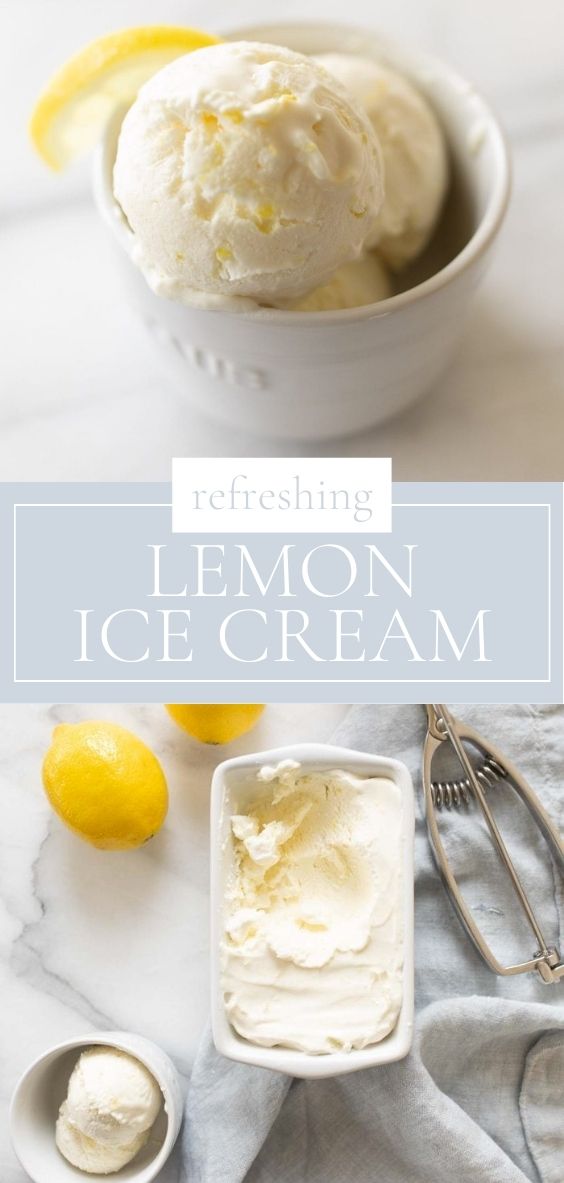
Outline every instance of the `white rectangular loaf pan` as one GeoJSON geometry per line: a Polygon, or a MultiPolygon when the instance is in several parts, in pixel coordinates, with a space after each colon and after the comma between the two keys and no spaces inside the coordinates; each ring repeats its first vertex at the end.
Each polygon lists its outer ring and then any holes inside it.
{"type": "Polygon", "coordinates": [[[412,780],[407,766],[396,760],[324,744],[299,744],[227,760],[216,768],[212,783],[211,806],[211,942],[212,1028],[215,1046],[220,1053],[231,1059],[305,1078],[318,1078],[332,1076],[399,1060],[408,1053],[412,1041],[414,997],[414,930],[413,907],[414,881],[414,812],[412,780]],[[224,889],[232,858],[229,798],[234,790],[265,764],[274,765],[289,759],[298,760],[305,770],[326,770],[339,768],[361,777],[387,776],[400,787],[403,801],[402,826],[404,964],[403,973],[403,1002],[396,1026],[386,1038],[363,1049],[319,1055],[313,1055],[287,1048],[258,1046],[239,1036],[227,1020],[221,986],[221,947],[224,917],[224,889]]]}

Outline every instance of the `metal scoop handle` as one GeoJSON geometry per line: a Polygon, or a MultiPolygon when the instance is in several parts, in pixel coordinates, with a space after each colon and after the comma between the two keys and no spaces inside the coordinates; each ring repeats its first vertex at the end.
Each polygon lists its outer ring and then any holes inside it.
{"type": "Polygon", "coordinates": [[[544,983],[551,984],[564,977],[564,967],[558,950],[548,944],[496,822],[475,769],[464,746],[464,741],[468,742],[487,760],[492,760],[504,770],[506,778],[528,809],[546,841],[557,868],[564,875],[564,846],[556,828],[534,792],[518,771],[494,746],[489,744],[472,728],[457,721],[443,704],[428,704],[428,727],[423,756],[423,781],[427,825],[432,848],[440,872],[455,909],[482,958],[495,973],[504,976],[537,970],[544,983]],[[494,845],[510,878],[518,900],[537,942],[538,950],[530,961],[504,967],[494,955],[481,933],[460,892],[442,841],[436,815],[436,802],[432,774],[433,757],[444,742],[450,742],[481,810],[494,845]]]}

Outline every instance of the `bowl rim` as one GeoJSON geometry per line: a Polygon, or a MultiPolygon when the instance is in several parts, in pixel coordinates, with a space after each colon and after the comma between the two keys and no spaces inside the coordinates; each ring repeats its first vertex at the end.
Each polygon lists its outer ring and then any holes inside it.
{"type": "MultiPolygon", "coordinates": [[[[484,255],[499,232],[508,207],[511,190],[511,161],[508,143],[497,116],[482,94],[462,75],[441,59],[404,41],[381,34],[377,29],[336,22],[288,22],[272,23],[273,32],[300,29],[310,34],[334,32],[341,35],[377,37],[383,48],[405,52],[422,69],[438,73],[454,92],[467,95],[477,105],[476,117],[483,121],[491,137],[497,166],[486,206],[478,225],[464,246],[448,264],[419,284],[378,302],[347,309],[309,312],[260,307],[238,309],[231,307],[204,308],[190,305],[183,306],[194,312],[210,312],[257,322],[266,322],[271,326],[317,326],[347,323],[357,323],[389,316],[434,295],[455,280],[484,255]]],[[[123,118],[123,112],[117,112],[107,123],[102,140],[94,154],[94,196],[99,212],[127,253],[131,253],[132,234],[114,196],[111,182],[113,169],[116,117],[123,118]]],[[[270,27],[270,22],[264,25],[254,24],[228,31],[225,35],[227,40],[239,39],[270,27]]]]}
{"type": "MultiPolygon", "coordinates": [[[[140,1061],[151,1073],[157,1082],[165,1103],[166,1131],[161,1147],[152,1160],[139,1169],[138,1178],[147,1183],[160,1171],[170,1156],[175,1144],[180,1126],[175,1119],[176,1099],[156,1067],[143,1054],[143,1043],[153,1048],[168,1061],[176,1079],[178,1075],[172,1060],[162,1048],[145,1037],[138,1034],[118,1031],[94,1031],[83,1036],[72,1037],[52,1045],[36,1057],[21,1074],[13,1090],[8,1111],[10,1136],[13,1150],[22,1167],[36,1183],[46,1183],[46,1179],[33,1175],[30,1167],[25,1160],[25,1151],[14,1135],[17,1123],[16,1111],[26,1087],[38,1068],[47,1060],[55,1061],[74,1049],[85,1049],[90,1047],[107,1046],[123,1051],[140,1061]]],[[[131,1183],[135,1183],[137,1176],[131,1177],[131,1183]]]]}
{"type": "Polygon", "coordinates": [[[414,1022],[414,796],[412,777],[406,765],[396,759],[328,743],[300,743],[231,758],[220,763],[215,769],[212,780],[210,810],[210,956],[211,978],[211,1024],[213,1041],[217,1051],[228,1058],[243,1063],[279,1071],[300,1078],[322,1079],[382,1065],[404,1058],[412,1046],[414,1022]],[[395,1027],[384,1039],[363,1049],[317,1055],[282,1047],[263,1047],[243,1038],[232,1028],[226,1017],[221,986],[220,943],[223,929],[222,852],[221,838],[226,782],[232,770],[258,767],[265,763],[272,764],[288,758],[299,760],[304,766],[324,768],[339,767],[352,771],[363,769],[366,775],[389,775],[401,789],[403,798],[402,851],[404,877],[402,898],[404,959],[402,981],[402,1004],[395,1027]]]}

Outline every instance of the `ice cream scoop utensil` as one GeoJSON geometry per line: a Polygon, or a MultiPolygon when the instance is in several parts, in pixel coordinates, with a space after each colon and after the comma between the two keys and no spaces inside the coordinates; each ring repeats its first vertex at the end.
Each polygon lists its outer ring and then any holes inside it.
{"type": "MultiPolygon", "coordinates": [[[[459,780],[432,781],[431,790],[435,807],[440,810],[444,807],[448,809],[470,806],[473,792],[471,780],[467,777],[459,780]]],[[[506,778],[505,770],[492,757],[488,757],[480,766],[475,769],[476,775],[482,786],[484,792],[506,778]]]]}
{"type": "Polygon", "coordinates": [[[534,792],[520,773],[498,750],[471,727],[455,719],[444,704],[427,704],[428,725],[423,754],[423,783],[428,833],[435,860],[448,893],[457,913],[480,955],[494,973],[505,976],[536,970],[545,984],[552,984],[564,978],[564,964],[558,950],[547,942],[486,797],[486,788],[501,780],[511,787],[527,808],[543,836],[558,870],[564,875],[564,846],[556,828],[534,792]],[[505,967],[500,963],[484,938],[460,890],[441,837],[438,815],[443,805],[459,807],[474,800],[480,808],[494,846],[510,878],[514,891],[537,944],[537,950],[530,960],[505,967]],[[434,757],[445,742],[450,744],[461,766],[463,777],[457,781],[433,781],[432,769],[434,757]],[[477,768],[470,756],[471,750],[481,762],[477,768]]]}

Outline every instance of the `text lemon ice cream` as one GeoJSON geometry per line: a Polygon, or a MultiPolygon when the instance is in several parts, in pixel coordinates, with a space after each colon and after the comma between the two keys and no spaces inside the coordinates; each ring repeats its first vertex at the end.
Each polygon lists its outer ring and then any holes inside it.
{"type": "Polygon", "coordinates": [[[231,805],[233,867],[227,884],[222,952],[222,987],[227,1016],[239,1034],[258,1045],[290,1047],[313,1055],[364,1047],[385,1038],[395,1026],[401,1008],[403,959],[401,842],[402,802],[400,788],[387,778],[359,778],[343,770],[303,772],[297,763],[288,760],[275,768],[265,767],[231,805]]]}
{"type": "Polygon", "coordinates": [[[277,46],[236,41],[201,49],[175,60],[144,85],[122,124],[114,170],[114,192],[134,234],[134,258],[156,292],[181,301],[205,306],[248,303],[268,304],[297,298],[327,282],[341,266],[359,258],[374,228],[384,197],[382,159],[375,128],[354,96],[313,59],[277,46]]]}

